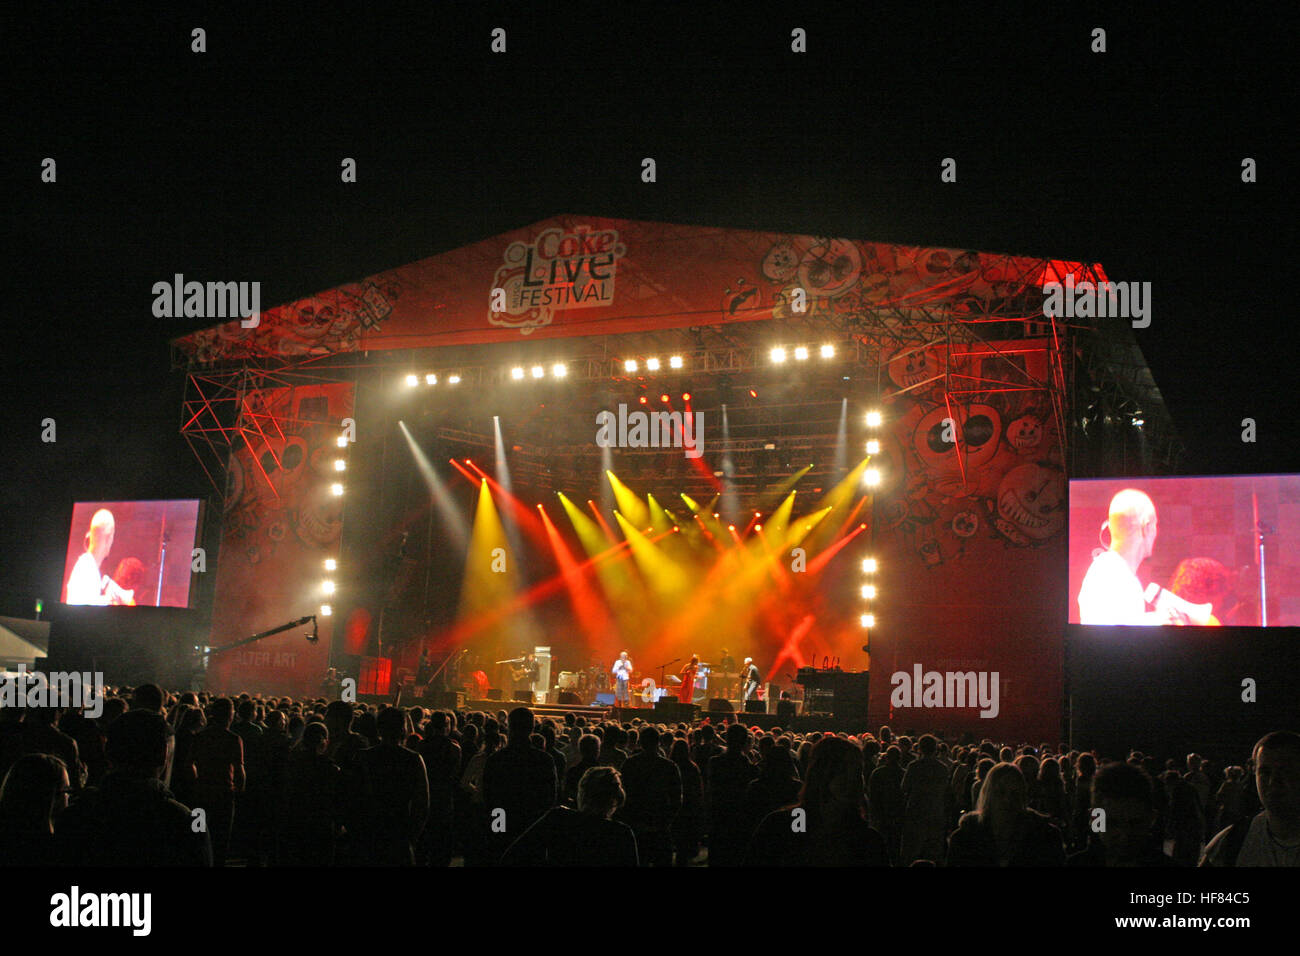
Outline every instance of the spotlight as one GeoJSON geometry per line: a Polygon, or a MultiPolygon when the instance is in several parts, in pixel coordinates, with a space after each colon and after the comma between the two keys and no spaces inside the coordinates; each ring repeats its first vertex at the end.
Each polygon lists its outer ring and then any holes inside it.
{"type": "Polygon", "coordinates": [[[336,440],[337,446],[341,448],[346,448],[348,444],[348,440],[346,436],[340,435],[336,440]]]}
{"type": "Polygon", "coordinates": [[[878,568],[878,561],[874,558],[865,558],[862,563],[862,571],[865,573],[875,573],[878,568]]]}
{"type": "Polygon", "coordinates": [[[344,459],[340,458],[334,460],[334,469],[340,472],[346,470],[346,463],[344,459]]]}
{"type": "Polygon", "coordinates": [[[684,392],[682,395],[682,402],[690,402],[692,397],[690,392],[684,392]]]}
{"type": "Polygon", "coordinates": [[[322,589],[325,594],[333,594],[335,590],[335,583],[331,580],[326,580],[322,582],[322,589]]]}
{"type": "Polygon", "coordinates": [[[681,356],[671,356],[669,360],[670,369],[679,369],[683,368],[683,360],[681,356]]]}
{"type": "Polygon", "coordinates": [[[433,373],[428,373],[425,377],[426,385],[433,386],[437,384],[437,375],[433,373]]]}
{"type": "Polygon", "coordinates": [[[552,374],[558,378],[564,378],[567,374],[567,367],[562,363],[556,363],[552,368],[552,374]]]}
{"type": "Polygon", "coordinates": [[[864,477],[865,484],[869,486],[875,486],[879,484],[881,479],[880,472],[878,469],[871,468],[866,470],[864,477]]]}
{"type": "Polygon", "coordinates": [[[879,453],[880,449],[880,444],[878,440],[873,439],[866,442],[866,453],[869,455],[875,455],[879,453]]]}
{"type": "Polygon", "coordinates": [[[658,371],[660,368],[660,361],[656,358],[653,357],[646,360],[646,366],[649,371],[658,371]]]}
{"type": "Polygon", "coordinates": [[[835,354],[835,347],[830,344],[823,344],[820,349],[820,354],[822,358],[833,358],[835,354]]]}
{"type": "Polygon", "coordinates": [[[763,526],[761,525],[763,524],[758,524],[754,526],[757,531],[761,531],[763,526]]]}
{"type": "Polygon", "coordinates": [[[648,404],[648,397],[644,395],[639,396],[639,403],[643,405],[648,404]]]}
{"type": "Polygon", "coordinates": [[[531,374],[534,379],[540,379],[544,377],[545,372],[543,367],[539,365],[531,367],[531,374]]]}
{"type": "Polygon", "coordinates": [[[321,616],[327,617],[332,615],[332,608],[330,604],[324,604],[320,606],[319,612],[321,616]]]}
{"type": "Polygon", "coordinates": [[[334,496],[342,496],[344,492],[343,484],[339,483],[335,483],[331,485],[331,491],[334,496]]]}
{"type": "Polygon", "coordinates": [[[773,347],[770,352],[770,358],[772,362],[777,364],[785,362],[787,357],[786,350],[782,347],[773,347]]]}
{"type": "Polygon", "coordinates": [[[882,423],[882,416],[880,412],[874,410],[868,412],[866,416],[866,425],[869,427],[879,427],[882,423]]]}
{"type": "Polygon", "coordinates": [[[749,396],[755,399],[758,397],[755,389],[751,388],[748,391],[749,396]]]}
{"type": "Polygon", "coordinates": [[[517,380],[522,380],[525,376],[525,370],[521,367],[514,367],[511,372],[512,379],[517,380]]]}
{"type": "Polygon", "coordinates": [[[876,598],[877,590],[875,585],[868,584],[861,587],[861,596],[865,599],[871,599],[876,598]]]}
{"type": "Polygon", "coordinates": [[[803,346],[795,347],[794,354],[795,359],[801,361],[805,360],[810,356],[807,348],[803,346]]]}
{"type": "Polygon", "coordinates": [[[670,397],[666,392],[660,395],[661,402],[666,403],[670,402],[670,397]]]}
{"type": "Polygon", "coordinates": [[[870,628],[875,626],[875,619],[873,614],[869,613],[865,613],[860,616],[860,625],[864,628],[870,628]]]}
{"type": "Polygon", "coordinates": [[[735,526],[733,525],[729,525],[728,527],[729,531],[735,532],[735,526]]]}
{"type": "Polygon", "coordinates": [[[408,374],[406,377],[406,383],[408,387],[413,387],[417,386],[419,381],[418,377],[414,374],[408,374]]]}
{"type": "Polygon", "coordinates": [[[327,571],[334,571],[337,567],[337,563],[336,559],[329,558],[324,561],[324,566],[327,571]]]}
{"type": "Polygon", "coordinates": [[[629,373],[635,373],[638,369],[638,362],[634,359],[629,359],[625,361],[624,366],[625,371],[629,373]]]}
{"type": "Polygon", "coordinates": [[[461,381],[461,377],[457,374],[453,374],[448,377],[448,383],[453,385],[457,384],[461,381]]]}

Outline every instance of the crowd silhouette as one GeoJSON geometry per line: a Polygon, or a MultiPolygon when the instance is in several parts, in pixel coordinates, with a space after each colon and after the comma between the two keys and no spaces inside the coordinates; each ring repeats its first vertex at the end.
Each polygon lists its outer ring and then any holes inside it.
{"type": "Polygon", "coordinates": [[[1269,733],[1235,764],[1216,767],[1198,753],[1164,760],[1136,751],[1119,763],[1061,747],[893,735],[751,729],[730,716],[672,725],[581,716],[540,717],[524,706],[494,714],[276,697],[173,694],[147,685],[111,691],[98,718],[52,708],[0,709],[0,865],[291,866],[988,866],[1300,866],[1300,734],[1269,733]]]}

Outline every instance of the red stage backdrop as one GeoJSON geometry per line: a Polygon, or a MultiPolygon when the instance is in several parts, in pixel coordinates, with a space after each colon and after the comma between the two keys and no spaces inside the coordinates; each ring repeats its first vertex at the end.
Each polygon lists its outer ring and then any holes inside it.
{"type": "MultiPolygon", "coordinates": [[[[965,347],[948,355],[941,345],[889,363],[889,437],[882,443],[889,483],[877,500],[875,548],[880,564],[879,632],[872,636],[872,717],[898,728],[966,730],[977,736],[1023,735],[1037,741],[1058,739],[1062,698],[1062,604],[1065,589],[1066,485],[1058,428],[1045,390],[999,391],[989,385],[996,380],[1015,387],[1046,381],[1048,352],[1033,340],[965,347]],[[981,717],[978,707],[891,706],[892,675],[905,672],[912,679],[919,663],[922,672],[998,674],[997,717],[981,717]],[[943,380],[906,391],[948,364],[953,391],[945,393],[943,380]]],[[[921,704],[919,688],[910,703],[921,704]]]]}
{"type": "Polygon", "coordinates": [[[380,349],[402,349],[627,332],[787,317],[794,288],[806,290],[810,315],[928,307],[941,302],[956,315],[977,318],[1028,291],[1032,293],[1080,267],[1059,261],[945,249],[931,249],[822,237],[716,229],[585,216],[563,215],[265,311],[257,328],[243,328],[239,320],[184,336],[174,344],[201,363],[257,356],[302,356],[380,349]],[[493,289],[502,289],[501,301],[493,302],[493,289]]]}
{"type": "MultiPolygon", "coordinates": [[[[212,646],[218,647],[315,612],[330,599],[321,593],[325,558],[336,557],[342,525],[342,499],[331,494],[330,487],[338,478],[332,462],[345,452],[336,446],[341,420],[353,414],[353,388],[349,383],[265,390],[248,394],[241,430],[247,442],[231,456],[212,622],[212,646]]],[[[317,694],[327,666],[332,617],[320,617],[318,644],[303,639],[311,626],[298,628],[210,658],[209,686],[227,692],[317,694]]]]}

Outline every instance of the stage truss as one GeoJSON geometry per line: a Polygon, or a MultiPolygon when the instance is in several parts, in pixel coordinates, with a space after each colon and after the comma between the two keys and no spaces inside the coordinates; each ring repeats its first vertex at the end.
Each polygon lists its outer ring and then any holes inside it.
{"type": "MultiPolygon", "coordinates": [[[[232,451],[247,444],[257,457],[299,423],[261,408],[251,398],[263,390],[358,380],[363,370],[378,370],[381,378],[437,375],[438,389],[470,392],[515,386],[510,374],[520,359],[565,363],[568,384],[603,389],[614,399],[633,389],[653,391],[670,381],[704,389],[738,389],[754,377],[804,376],[832,392],[835,386],[866,403],[879,400],[888,361],[928,348],[942,359],[936,376],[909,388],[942,383],[944,401],[956,406],[976,395],[1014,391],[1042,392],[1050,406],[1069,476],[1175,471],[1184,449],[1127,322],[1120,320],[1066,320],[1042,315],[1043,261],[1008,256],[980,258],[986,270],[1000,270],[1009,293],[996,301],[957,294],[940,284],[893,301],[813,300],[802,313],[779,301],[772,320],[695,326],[640,333],[417,350],[361,352],[249,359],[234,365],[206,365],[173,345],[173,365],[187,373],[180,430],[219,495],[225,495],[225,470],[232,451]],[[1094,443],[1099,421],[1129,427],[1140,417],[1139,454],[1118,462],[1076,452],[1075,445],[1094,443]],[[975,351],[1008,357],[1027,351],[1046,352],[1048,374],[1037,380],[1012,361],[981,363],[981,377],[964,376],[954,360],[975,351]],[[812,359],[775,368],[769,350],[777,345],[834,346],[834,362],[812,359]],[[681,355],[683,370],[630,374],[623,366],[628,357],[681,355]]],[[[838,440],[839,417],[826,411],[830,399],[745,403],[745,433],[711,446],[731,461],[729,477],[760,482],[785,462],[762,464],[769,445],[780,441],[780,458],[801,459],[811,452],[824,462],[838,440]],[[803,413],[803,428],[792,427],[803,413]]],[[[555,464],[600,454],[590,440],[557,442],[552,435],[522,450],[511,466],[539,480],[560,481],[555,464]]],[[[438,426],[444,440],[491,448],[492,432],[450,423],[438,426]]],[[[1076,281],[1106,281],[1099,265],[1075,267],[1076,281]]],[[[648,458],[662,450],[621,451],[623,456],[648,458]]]]}

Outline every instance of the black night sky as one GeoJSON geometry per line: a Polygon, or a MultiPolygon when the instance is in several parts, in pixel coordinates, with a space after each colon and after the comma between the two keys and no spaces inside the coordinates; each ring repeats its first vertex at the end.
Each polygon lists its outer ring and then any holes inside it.
{"type": "Polygon", "coordinates": [[[436,4],[408,18],[374,10],[302,21],[263,11],[233,21],[214,4],[162,15],[46,5],[7,33],[3,215],[7,254],[3,364],[4,483],[0,509],[0,613],[30,614],[33,598],[55,601],[73,500],[206,496],[212,489],[179,433],[183,374],[169,370],[168,340],[209,322],[153,318],[151,285],[178,272],[201,279],[261,280],[265,308],[564,212],[1101,261],[1112,279],[1153,283],[1153,324],[1135,334],[1188,448],[1185,473],[1297,472],[1294,281],[1294,83],[1288,28],[1271,10],[1171,8],[1170,19],[1086,4],[1025,14],[844,5],[843,11],[739,5],[716,12],[620,11],[610,4],[436,4]],[[1108,53],[1088,52],[1092,27],[1107,29],[1108,53]],[[808,30],[808,54],[789,52],[792,28],[808,30]],[[190,53],[190,29],[208,29],[207,53],[190,53]],[[357,159],[358,183],[340,183],[341,158],[357,159]],[[508,53],[489,53],[489,32],[506,28],[508,53]],[[957,159],[958,183],[940,183],[940,160],[957,159]],[[57,159],[57,184],[40,182],[42,158],[57,159]],[[1242,158],[1258,161],[1258,183],[1241,183],[1242,158]],[[659,181],[642,183],[639,162],[655,157],[659,181]],[[1241,443],[1242,418],[1258,421],[1258,442],[1241,443]],[[41,419],[56,419],[57,443],[41,442],[41,419]]]}

